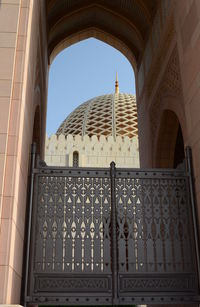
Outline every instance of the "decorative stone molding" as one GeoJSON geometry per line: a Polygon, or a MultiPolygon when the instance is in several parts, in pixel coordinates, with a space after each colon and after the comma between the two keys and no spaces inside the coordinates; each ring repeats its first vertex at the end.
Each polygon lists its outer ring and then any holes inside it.
{"type": "Polygon", "coordinates": [[[164,78],[161,85],[160,91],[162,92],[169,93],[174,95],[179,96],[182,94],[182,90],[181,79],[179,64],[178,53],[177,47],[175,47],[172,53],[168,63],[166,69],[164,76],[164,78]]]}

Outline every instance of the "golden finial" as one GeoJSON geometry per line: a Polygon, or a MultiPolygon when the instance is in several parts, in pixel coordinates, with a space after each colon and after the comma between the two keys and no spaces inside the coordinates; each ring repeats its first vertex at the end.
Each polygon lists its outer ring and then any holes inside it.
{"type": "Polygon", "coordinates": [[[119,92],[119,87],[118,80],[118,76],[116,72],[116,76],[115,87],[115,94],[118,94],[119,92]]]}

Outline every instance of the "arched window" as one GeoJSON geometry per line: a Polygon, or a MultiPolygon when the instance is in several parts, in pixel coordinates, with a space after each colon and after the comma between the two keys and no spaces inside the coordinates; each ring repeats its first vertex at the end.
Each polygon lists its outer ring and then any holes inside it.
{"type": "Polygon", "coordinates": [[[79,154],[76,150],[74,153],[73,151],[73,167],[78,167],[79,165],[79,154]]]}

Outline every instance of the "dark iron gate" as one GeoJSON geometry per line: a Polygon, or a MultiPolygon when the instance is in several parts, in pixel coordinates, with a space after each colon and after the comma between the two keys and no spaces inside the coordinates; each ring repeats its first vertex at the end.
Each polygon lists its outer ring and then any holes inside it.
{"type": "Polygon", "coordinates": [[[132,169],[116,169],[113,162],[110,169],[97,169],[49,167],[40,162],[35,165],[33,153],[30,198],[30,222],[28,231],[31,235],[30,245],[28,240],[28,256],[25,286],[25,299],[26,303],[53,305],[116,305],[186,303],[195,303],[199,301],[199,282],[198,277],[199,257],[196,220],[192,180],[190,152],[187,148],[187,170],[154,169],[150,170],[132,169]]]}

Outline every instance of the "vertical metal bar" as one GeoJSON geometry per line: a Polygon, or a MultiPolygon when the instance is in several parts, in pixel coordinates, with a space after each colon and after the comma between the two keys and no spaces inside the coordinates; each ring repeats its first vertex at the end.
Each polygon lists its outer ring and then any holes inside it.
{"type": "Polygon", "coordinates": [[[112,305],[118,305],[118,263],[117,259],[118,255],[117,250],[117,227],[116,204],[116,200],[115,195],[116,191],[115,186],[115,175],[116,171],[115,164],[114,162],[111,162],[110,167],[111,187],[111,250],[112,248],[111,252],[112,260],[111,258],[112,266],[112,305]]]}
{"type": "Polygon", "coordinates": [[[198,216],[196,204],[196,198],[195,189],[194,178],[193,169],[192,156],[192,152],[190,147],[186,147],[185,154],[186,152],[186,157],[187,171],[189,174],[189,186],[190,192],[191,206],[192,212],[193,226],[195,241],[196,257],[198,273],[199,285],[200,287],[200,253],[199,246],[200,248],[199,239],[199,231],[198,216]]]}
{"type": "Polygon", "coordinates": [[[33,143],[31,147],[31,155],[30,174],[30,179],[29,183],[30,187],[29,194],[28,206],[29,204],[28,213],[28,218],[27,237],[27,249],[25,267],[25,278],[24,285],[25,283],[24,290],[24,307],[28,306],[27,305],[28,284],[28,282],[29,264],[30,252],[30,245],[31,229],[32,213],[33,201],[34,181],[34,172],[36,157],[36,143],[33,143]]]}

